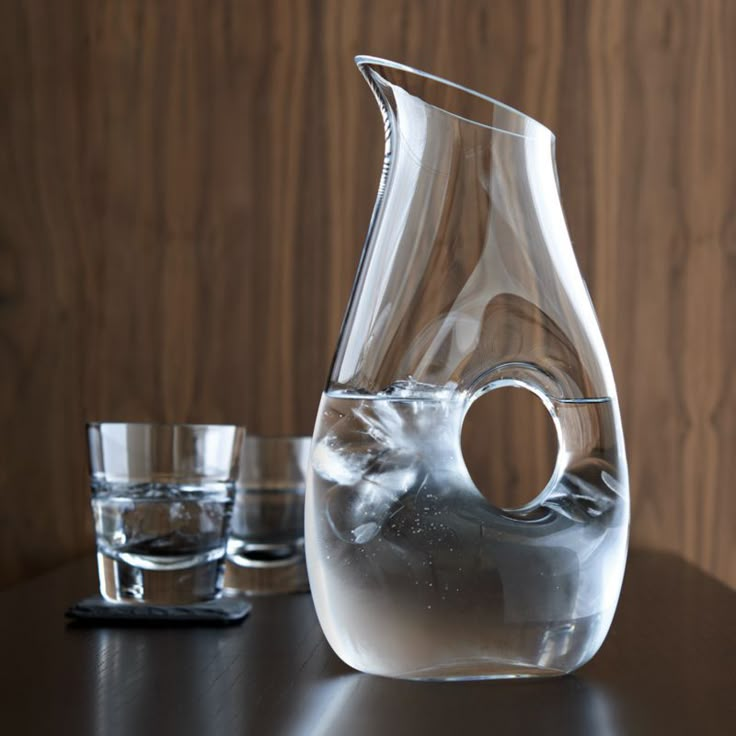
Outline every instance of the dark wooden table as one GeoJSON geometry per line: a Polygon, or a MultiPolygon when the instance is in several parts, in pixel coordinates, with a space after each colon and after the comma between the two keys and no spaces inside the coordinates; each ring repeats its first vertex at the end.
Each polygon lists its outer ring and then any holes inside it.
{"type": "Polygon", "coordinates": [[[241,625],[227,628],[161,628],[83,627],[65,622],[65,607],[96,589],[94,562],[84,559],[0,594],[0,725],[4,734],[123,734],[127,736],[213,734],[390,736],[394,734],[554,734],[604,736],[623,734],[730,734],[736,722],[736,593],[671,555],[641,552],[631,554],[620,606],[610,634],[597,657],[574,675],[550,680],[458,683],[421,683],[397,681],[356,673],[338,660],[324,640],[308,594],[255,599],[251,617],[241,625]]]}

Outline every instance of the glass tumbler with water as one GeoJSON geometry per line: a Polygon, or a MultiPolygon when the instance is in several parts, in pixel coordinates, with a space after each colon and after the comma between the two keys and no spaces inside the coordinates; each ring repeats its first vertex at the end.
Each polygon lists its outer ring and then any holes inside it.
{"type": "Polygon", "coordinates": [[[87,426],[89,444],[93,511],[96,535],[100,591],[105,600],[124,603],[185,604],[212,599],[222,591],[226,547],[244,430],[232,425],[160,424],[134,423],[92,423],[87,426]]]}
{"type": "Polygon", "coordinates": [[[311,437],[265,437],[249,436],[244,443],[244,450],[234,508],[228,552],[227,586],[251,593],[297,592],[307,590],[308,586],[304,556],[304,498],[311,437]]]}

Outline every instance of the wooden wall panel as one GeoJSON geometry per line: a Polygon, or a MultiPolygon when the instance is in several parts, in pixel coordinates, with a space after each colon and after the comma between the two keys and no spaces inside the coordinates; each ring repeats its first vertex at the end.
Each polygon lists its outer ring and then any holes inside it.
{"type": "MultiPolygon", "coordinates": [[[[576,251],[597,308],[618,381],[631,467],[634,542],[679,552],[732,585],[736,584],[735,496],[736,394],[730,366],[736,358],[736,169],[733,131],[736,127],[736,4],[727,0],[230,0],[89,0],[54,2],[8,0],[2,4],[0,30],[0,433],[0,585],[9,583],[91,549],[83,426],[87,418],[239,421],[258,433],[310,433],[373,203],[382,158],[382,127],[373,99],[350,60],[359,51],[395,58],[487,92],[535,116],[557,132],[561,187],[576,251]]],[[[528,439],[544,437],[544,428],[520,418],[508,403],[494,432],[509,426],[515,471],[504,471],[510,483],[538,482],[548,464],[549,447],[529,455],[528,439]]]]}

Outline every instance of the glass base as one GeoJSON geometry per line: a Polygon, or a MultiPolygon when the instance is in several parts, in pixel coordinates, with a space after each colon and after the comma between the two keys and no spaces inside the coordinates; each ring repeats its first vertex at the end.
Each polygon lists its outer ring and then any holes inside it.
{"type": "MultiPolygon", "coordinates": [[[[329,624],[325,631],[326,637],[336,653],[350,667],[369,674],[399,679],[426,681],[460,681],[544,678],[564,676],[580,668],[594,656],[606,634],[612,613],[575,620],[566,625],[541,622],[531,625],[519,626],[507,621],[476,628],[466,610],[451,625],[446,618],[435,626],[426,618],[411,631],[396,639],[384,625],[383,636],[365,636],[363,641],[347,638],[329,624]]],[[[352,610],[356,631],[366,631],[363,624],[379,618],[366,604],[363,610],[352,610]]]]}
{"type": "Polygon", "coordinates": [[[253,595],[264,595],[282,593],[310,592],[303,546],[239,544],[234,548],[231,541],[228,550],[228,557],[225,575],[225,588],[253,595]]]}
{"type": "Polygon", "coordinates": [[[417,681],[466,681],[546,678],[563,676],[569,672],[554,669],[520,664],[516,665],[512,662],[488,660],[472,660],[464,662],[449,663],[424,671],[388,675],[389,677],[417,681]]]}
{"type": "Polygon", "coordinates": [[[211,600],[221,594],[224,568],[224,556],[220,553],[213,559],[210,554],[176,558],[164,557],[156,561],[149,555],[137,565],[130,554],[125,559],[110,556],[98,551],[97,558],[101,597],[110,602],[167,605],[179,605],[211,600]]]}

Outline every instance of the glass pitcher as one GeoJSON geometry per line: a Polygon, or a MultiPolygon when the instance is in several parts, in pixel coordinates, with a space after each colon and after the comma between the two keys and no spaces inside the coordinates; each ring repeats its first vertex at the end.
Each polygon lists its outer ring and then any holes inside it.
{"type": "Polygon", "coordinates": [[[314,432],[306,504],[306,545],[310,580],[319,620],[330,645],[348,665],[368,673],[412,679],[476,679],[559,675],[577,669],[595,654],[609,629],[621,587],[627,548],[629,512],[627,468],[619,412],[611,369],[591,301],[576,262],[561,207],[554,157],[554,135],[540,123],[490,98],[403,65],[371,57],[355,59],[378,101],[386,129],[385,159],[375,208],[314,432]],[[531,391],[543,402],[555,425],[559,448],[552,477],[534,500],[520,508],[500,508],[488,502],[469,476],[459,443],[464,416],[472,403],[487,392],[507,385],[531,391]]]}

